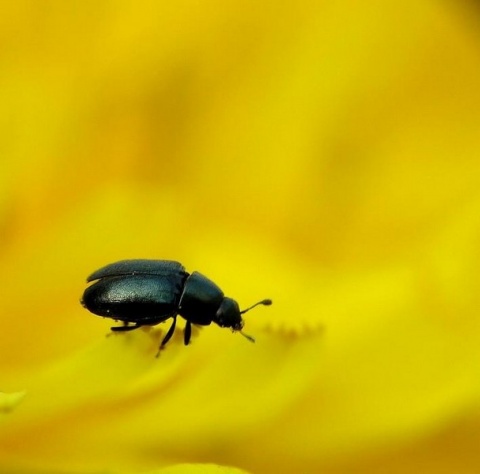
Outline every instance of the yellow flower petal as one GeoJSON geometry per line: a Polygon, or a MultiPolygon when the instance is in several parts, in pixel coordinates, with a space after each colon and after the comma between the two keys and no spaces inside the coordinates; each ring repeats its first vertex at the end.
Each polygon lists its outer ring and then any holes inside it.
{"type": "Polygon", "coordinates": [[[210,464],[183,464],[157,470],[151,471],[144,474],[247,474],[247,471],[236,468],[221,466],[210,464]]]}
{"type": "Polygon", "coordinates": [[[5,414],[9,413],[14,410],[17,406],[22,401],[26,394],[26,391],[16,392],[10,393],[0,392],[0,413],[5,414]]]}
{"type": "Polygon", "coordinates": [[[480,384],[479,251],[480,107],[478,41],[473,21],[479,13],[468,3],[441,5],[427,0],[374,4],[299,1],[279,4],[211,1],[171,3],[146,0],[138,5],[121,0],[115,3],[50,4],[49,9],[13,2],[2,11],[0,113],[3,166],[0,178],[1,268],[2,278],[0,357],[2,387],[24,387],[29,394],[0,427],[0,472],[133,472],[200,463],[274,473],[407,472],[479,472],[480,384]],[[256,345],[215,325],[195,330],[191,347],[183,347],[181,327],[157,360],[155,353],[169,323],[105,338],[113,322],[92,315],[79,305],[86,275],[108,262],[136,257],[176,259],[211,278],[243,308],[263,298],[273,298],[274,305],[245,314],[245,332],[256,337],[256,345]]]}

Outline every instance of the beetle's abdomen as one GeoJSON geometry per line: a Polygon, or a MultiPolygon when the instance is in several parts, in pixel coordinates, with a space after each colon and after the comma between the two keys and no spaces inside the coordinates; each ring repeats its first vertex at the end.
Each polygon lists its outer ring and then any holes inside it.
{"type": "Polygon", "coordinates": [[[166,319],[175,314],[183,287],[183,277],[179,275],[167,277],[163,277],[156,275],[122,275],[102,278],[86,289],[83,296],[82,303],[89,310],[95,314],[121,320],[148,324],[149,320],[166,319]]]}
{"type": "Polygon", "coordinates": [[[179,262],[168,260],[155,260],[133,259],[119,261],[105,266],[94,272],[87,278],[87,282],[102,279],[107,277],[111,277],[129,275],[156,275],[162,278],[174,279],[179,278],[185,279],[187,275],[184,267],[179,262]]]}

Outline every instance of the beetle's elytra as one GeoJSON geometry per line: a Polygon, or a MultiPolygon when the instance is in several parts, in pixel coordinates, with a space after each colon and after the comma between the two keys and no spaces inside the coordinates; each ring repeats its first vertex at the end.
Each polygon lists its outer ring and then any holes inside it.
{"type": "Polygon", "coordinates": [[[213,322],[222,327],[226,327],[239,332],[254,343],[253,338],[242,332],[244,322],[241,315],[258,305],[270,305],[273,301],[265,299],[242,311],[235,300],[225,297],[221,289],[213,282],[198,272],[187,273],[182,265],[176,261],[162,260],[145,260],[137,259],[120,261],[101,268],[87,278],[87,282],[95,282],[85,289],[81,302],[84,307],[95,314],[123,322],[124,326],[112,327],[112,331],[129,331],[143,326],[155,325],[173,317],[172,324],[162,341],[161,348],[169,341],[175,330],[177,315],[182,316],[186,321],[184,333],[184,343],[188,346],[191,336],[191,325],[209,325],[213,322]]]}

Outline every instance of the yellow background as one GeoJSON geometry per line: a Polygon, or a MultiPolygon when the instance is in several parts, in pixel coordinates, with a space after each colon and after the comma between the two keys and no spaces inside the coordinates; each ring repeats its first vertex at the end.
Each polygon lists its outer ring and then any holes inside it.
{"type": "Polygon", "coordinates": [[[373,2],[127,1],[94,1],[3,1],[0,22],[0,273],[0,389],[8,394],[26,390],[24,398],[0,400],[4,420],[0,430],[0,471],[5,472],[131,472],[192,463],[232,466],[256,473],[479,473],[480,318],[479,313],[480,179],[480,10],[474,3],[438,1],[373,2]],[[184,348],[180,329],[159,359],[154,357],[166,325],[105,338],[112,323],[89,314],[79,304],[86,276],[102,265],[126,258],[171,258],[210,277],[243,307],[269,296],[275,305],[247,313],[245,331],[257,338],[256,345],[215,326],[194,331],[193,345],[184,348]]]}

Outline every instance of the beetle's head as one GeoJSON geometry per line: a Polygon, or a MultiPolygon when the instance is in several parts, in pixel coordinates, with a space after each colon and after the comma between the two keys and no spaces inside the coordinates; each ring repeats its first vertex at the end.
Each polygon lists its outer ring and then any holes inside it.
{"type": "Polygon", "coordinates": [[[272,301],[268,299],[263,300],[240,312],[240,310],[237,302],[231,298],[225,297],[217,311],[214,321],[221,327],[230,327],[234,331],[239,331],[241,334],[252,342],[254,342],[254,338],[243,333],[242,330],[244,323],[243,319],[241,315],[258,305],[271,305],[272,301]]]}
{"type": "Polygon", "coordinates": [[[240,310],[237,302],[231,298],[225,297],[222,301],[216,313],[215,318],[215,322],[221,327],[229,327],[236,331],[242,330],[244,324],[243,320],[241,316],[240,310]]]}

